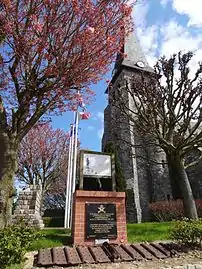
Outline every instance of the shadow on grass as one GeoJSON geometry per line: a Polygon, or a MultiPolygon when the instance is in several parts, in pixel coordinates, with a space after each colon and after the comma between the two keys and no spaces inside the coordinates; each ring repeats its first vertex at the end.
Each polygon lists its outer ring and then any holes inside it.
{"type": "Polygon", "coordinates": [[[41,230],[41,234],[44,235],[50,235],[54,234],[61,235],[61,234],[64,235],[69,235],[71,234],[71,230],[69,229],[64,229],[50,228],[51,229],[43,228],[45,229],[41,230]]]}
{"type": "Polygon", "coordinates": [[[29,251],[37,250],[47,248],[57,247],[67,245],[72,245],[72,238],[69,230],[61,229],[45,229],[41,231],[41,237],[36,241],[29,247],[29,251]]]}
{"type": "Polygon", "coordinates": [[[60,234],[62,235],[57,234],[55,235],[46,235],[45,238],[46,240],[51,241],[54,243],[54,242],[58,242],[62,244],[63,245],[71,245],[73,241],[72,242],[72,237],[68,235],[60,234]]]}

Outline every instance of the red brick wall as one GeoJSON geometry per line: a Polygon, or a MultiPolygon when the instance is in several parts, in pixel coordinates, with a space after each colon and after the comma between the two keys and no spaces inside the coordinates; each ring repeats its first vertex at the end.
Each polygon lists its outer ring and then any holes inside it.
{"type": "Polygon", "coordinates": [[[123,243],[127,243],[126,219],[125,204],[125,192],[115,192],[93,191],[89,191],[77,190],[74,195],[73,218],[72,223],[72,227],[73,243],[76,245],[94,245],[94,240],[89,240],[85,239],[85,229],[86,225],[85,204],[88,203],[112,203],[116,204],[117,231],[117,239],[110,239],[110,243],[116,243],[120,244],[123,243]]]}

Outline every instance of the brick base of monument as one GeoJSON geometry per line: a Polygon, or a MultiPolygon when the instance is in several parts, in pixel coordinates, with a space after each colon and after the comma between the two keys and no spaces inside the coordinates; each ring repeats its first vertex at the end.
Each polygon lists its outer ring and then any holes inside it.
{"type": "Polygon", "coordinates": [[[127,243],[126,217],[125,204],[125,192],[117,192],[95,191],[89,191],[77,190],[74,195],[73,213],[72,224],[72,236],[74,245],[86,245],[90,246],[95,245],[95,239],[86,239],[86,204],[91,204],[95,203],[100,204],[114,204],[116,207],[116,214],[117,236],[115,239],[109,239],[109,243],[115,243],[120,244],[127,243]]]}

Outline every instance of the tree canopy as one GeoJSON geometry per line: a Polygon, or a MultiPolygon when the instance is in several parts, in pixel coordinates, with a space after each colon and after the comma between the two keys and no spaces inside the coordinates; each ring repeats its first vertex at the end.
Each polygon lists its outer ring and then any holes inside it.
{"type": "Polygon", "coordinates": [[[61,1],[49,0],[45,1],[21,0],[15,0],[11,1],[5,1],[0,16],[1,26],[0,35],[5,37],[1,43],[0,52],[1,56],[0,67],[0,77],[1,81],[0,94],[1,98],[0,103],[0,127],[13,133],[17,133],[20,139],[21,139],[46,111],[58,111],[62,112],[68,109],[74,108],[75,102],[75,89],[80,89],[84,96],[88,99],[92,93],[88,86],[92,83],[96,83],[107,71],[116,53],[120,48],[124,36],[130,28],[130,20],[131,6],[127,5],[127,0],[99,1],[101,0],[93,1],[87,0],[61,1]]]}
{"type": "MultiPolygon", "coordinates": [[[[51,189],[57,191],[60,182],[64,183],[62,178],[66,178],[67,174],[67,170],[69,143],[69,134],[59,129],[53,129],[49,123],[44,124],[39,124],[32,128],[28,133],[23,139],[20,146],[18,157],[18,170],[16,176],[19,181],[24,183],[27,185],[37,185],[41,186],[43,193],[44,193],[51,189]]],[[[64,188],[66,186],[61,186],[64,188]]]]}

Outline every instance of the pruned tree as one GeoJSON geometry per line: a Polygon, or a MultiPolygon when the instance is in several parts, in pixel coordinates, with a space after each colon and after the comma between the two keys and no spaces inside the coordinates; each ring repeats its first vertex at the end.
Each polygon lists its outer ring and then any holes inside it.
{"type": "Polygon", "coordinates": [[[17,154],[20,142],[27,133],[39,120],[43,115],[52,112],[59,113],[75,107],[75,89],[79,89],[84,98],[88,100],[92,92],[88,86],[92,83],[96,83],[108,69],[123,41],[123,37],[131,28],[130,18],[131,6],[127,4],[128,0],[115,0],[111,1],[97,0],[93,1],[89,0],[60,1],[54,0],[13,0],[1,2],[0,22],[0,34],[1,40],[0,53],[1,57],[0,62],[0,140],[3,149],[0,150],[0,188],[3,201],[3,205],[0,215],[0,227],[10,222],[14,175],[17,170],[17,154]]]}
{"type": "Polygon", "coordinates": [[[49,209],[51,210],[55,209],[60,210],[65,210],[66,194],[66,181],[67,179],[66,168],[63,174],[62,174],[60,178],[55,184],[50,186],[43,198],[43,209],[45,210],[49,209]]]}
{"type": "Polygon", "coordinates": [[[49,122],[44,124],[39,124],[33,127],[23,139],[21,142],[18,157],[18,170],[16,176],[18,181],[23,183],[27,185],[37,185],[41,188],[43,197],[49,193],[51,193],[57,196],[62,193],[64,195],[65,193],[67,170],[69,142],[69,134],[59,129],[53,129],[49,122]]]}
{"type": "Polygon", "coordinates": [[[191,162],[186,158],[193,150],[197,150],[201,148],[202,136],[202,64],[200,63],[194,75],[190,73],[194,71],[188,66],[193,57],[193,52],[184,53],[179,52],[168,59],[165,57],[160,58],[156,64],[154,73],[147,73],[143,70],[131,79],[120,83],[117,93],[115,93],[112,101],[114,105],[118,107],[123,115],[128,118],[131,125],[143,136],[152,138],[151,143],[156,143],[156,146],[161,148],[166,153],[170,176],[173,176],[173,170],[180,187],[183,198],[185,213],[188,218],[197,219],[197,212],[189,180],[185,169],[198,162],[201,157],[191,162]]]}

